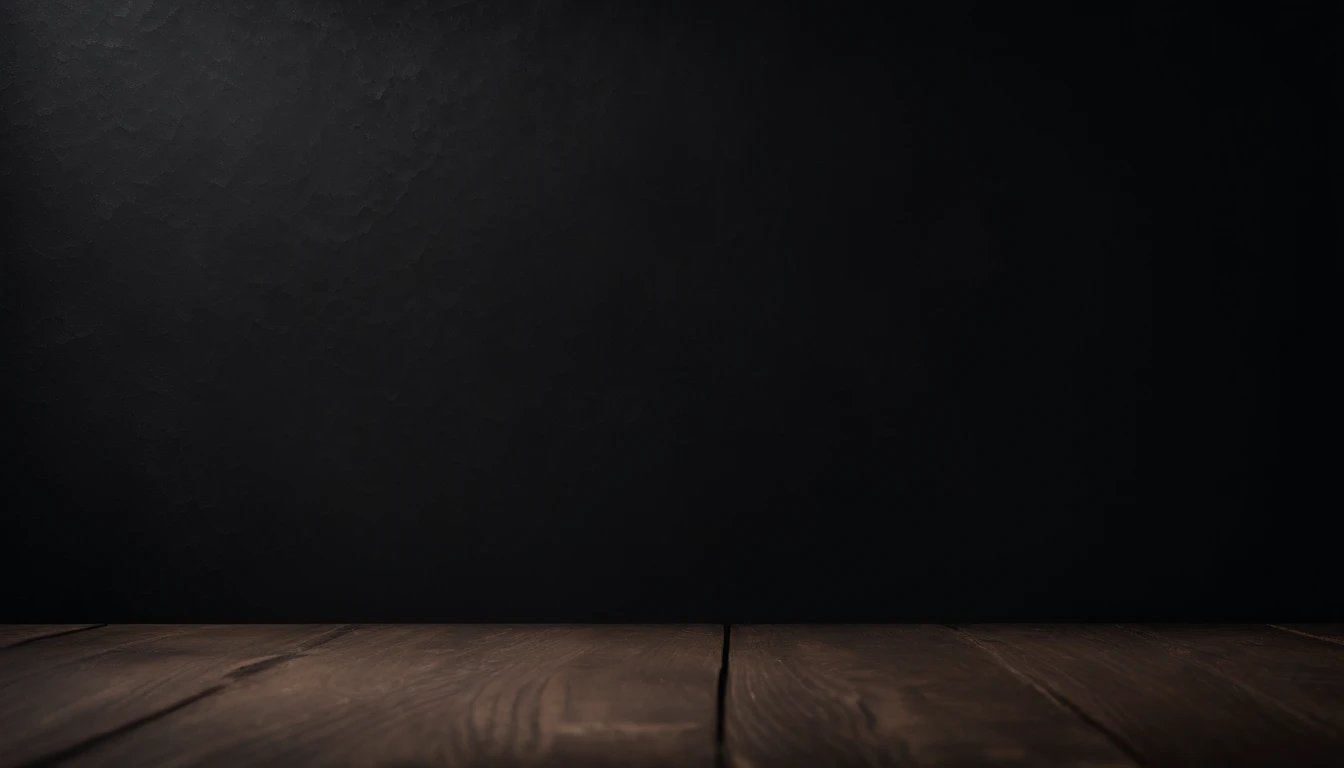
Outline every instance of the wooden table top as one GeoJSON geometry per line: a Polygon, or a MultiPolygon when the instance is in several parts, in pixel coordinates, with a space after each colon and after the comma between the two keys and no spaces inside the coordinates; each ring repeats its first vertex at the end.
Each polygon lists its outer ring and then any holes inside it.
{"type": "Polygon", "coordinates": [[[379,768],[438,766],[721,766],[737,768],[780,766],[1344,766],[1344,625],[652,625],[224,625],[0,625],[0,766],[367,766],[379,768]]]}

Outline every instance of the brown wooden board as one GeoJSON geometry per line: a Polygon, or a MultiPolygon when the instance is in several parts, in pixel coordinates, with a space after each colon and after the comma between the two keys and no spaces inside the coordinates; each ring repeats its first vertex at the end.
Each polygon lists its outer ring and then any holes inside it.
{"type": "Polygon", "coordinates": [[[0,766],[19,766],[35,762],[39,764],[143,723],[225,687],[241,675],[300,654],[340,632],[337,627],[317,625],[224,625],[220,626],[140,627],[109,627],[48,640],[8,651],[0,657],[0,667],[10,674],[0,684],[0,766]],[[34,665],[22,675],[24,662],[34,665]],[[44,645],[46,654],[34,653],[44,645]]]}
{"type": "Polygon", "coordinates": [[[1314,638],[1320,640],[1344,645],[1344,624],[1336,623],[1296,623],[1290,624],[1271,625],[1283,631],[1314,638]]]}
{"type": "Polygon", "coordinates": [[[1336,766],[1344,764],[1344,745],[1339,727],[1341,683],[1340,657],[1331,645],[1264,627],[1140,627],[1109,625],[1040,626],[1014,625],[980,625],[961,628],[994,655],[1107,732],[1150,766],[1336,766]]]}
{"type": "Polygon", "coordinates": [[[725,745],[728,764],[737,768],[768,768],[776,766],[949,766],[980,765],[1062,766],[1133,766],[1133,762],[1101,733],[1011,671],[960,633],[935,625],[898,625],[890,626],[733,626],[725,714],[725,745]]]}
{"type": "Polygon", "coordinates": [[[711,766],[715,758],[716,692],[723,630],[717,626],[393,626],[359,627],[309,653],[242,679],[221,691],[82,752],[65,764],[77,766],[280,766],[321,765],[403,767],[437,765],[498,767],[529,764],[589,766],[711,766]]]}
{"type": "Polygon", "coordinates": [[[68,634],[95,629],[102,625],[93,624],[5,624],[0,626],[0,650],[16,646],[23,645],[68,634]]]}
{"type": "MultiPolygon", "coordinates": [[[[709,765],[715,762],[716,694],[723,634],[717,626],[135,626],[32,625],[12,632],[0,652],[0,766],[121,766],[348,765],[352,766],[709,765]]],[[[1344,650],[1326,625],[1054,625],[734,626],[723,719],[727,764],[736,768],[817,765],[1071,765],[1079,766],[1344,765],[1344,650]]]]}
{"type": "Polygon", "coordinates": [[[186,632],[193,628],[189,625],[111,625],[88,631],[69,633],[48,637],[39,641],[13,645],[0,653],[0,693],[15,680],[34,675],[93,656],[186,632]]]}
{"type": "Polygon", "coordinates": [[[1163,642],[1189,662],[1220,673],[1273,708],[1292,713],[1304,723],[1317,727],[1330,742],[1344,748],[1344,646],[1305,636],[1282,632],[1265,625],[1215,626],[1167,626],[1135,628],[1163,642]]]}

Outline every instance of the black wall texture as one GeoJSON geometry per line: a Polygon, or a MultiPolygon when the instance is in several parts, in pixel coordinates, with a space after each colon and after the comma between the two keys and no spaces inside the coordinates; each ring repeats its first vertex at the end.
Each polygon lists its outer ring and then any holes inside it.
{"type": "Polygon", "coordinates": [[[0,612],[5,620],[834,620],[1344,618],[1328,526],[1339,508],[1333,330],[1339,230],[1329,145],[1339,68],[1322,8],[1025,13],[1007,3],[910,6],[760,3],[5,0],[0,45],[6,477],[0,612]]]}

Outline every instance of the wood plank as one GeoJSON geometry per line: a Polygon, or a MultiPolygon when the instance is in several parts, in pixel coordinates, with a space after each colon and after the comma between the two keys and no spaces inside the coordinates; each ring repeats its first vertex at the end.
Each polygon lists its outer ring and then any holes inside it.
{"type": "Polygon", "coordinates": [[[892,625],[884,626],[733,626],[724,725],[728,764],[740,768],[787,766],[949,766],[954,765],[1131,766],[1135,763],[1102,734],[1020,678],[958,632],[934,625],[892,625]]]}
{"type": "Polygon", "coordinates": [[[70,633],[85,631],[101,627],[96,624],[5,624],[0,626],[0,649],[26,644],[70,633]]]}
{"type": "Polygon", "coordinates": [[[1266,625],[1214,626],[1203,625],[1185,626],[1147,626],[1140,630],[1169,645],[1169,649],[1192,663],[1220,673],[1274,707],[1292,713],[1306,723],[1315,725],[1335,743],[1344,747],[1344,646],[1305,636],[1282,632],[1266,625]]]}
{"type": "Polygon", "coordinates": [[[1290,624],[1271,625],[1280,630],[1309,637],[1328,642],[1344,645],[1344,624],[1338,623],[1294,623],[1290,624]]]}
{"type": "Polygon", "coordinates": [[[225,625],[208,627],[117,627],[54,638],[15,651],[61,642],[60,653],[32,654],[6,653],[2,660],[10,673],[0,688],[0,762],[1,766],[18,766],[56,756],[189,701],[195,697],[228,685],[239,676],[305,651],[335,633],[330,625],[274,626],[225,625]],[[18,655],[17,662],[37,665],[26,674],[10,665],[18,655]]]}
{"type": "Polygon", "coordinates": [[[38,642],[22,644],[6,649],[0,656],[0,690],[19,679],[41,674],[49,670],[94,656],[188,631],[190,627],[183,625],[112,625],[87,632],[81,632],[51,637],[38,642]]]}
{"type": "Polygon", "coordinates": [[[1328,643],[1317,643],[1314,649],[1268,627],[1221,628],[1143,628],[1112,625],[1054,626],[984,625],[961,628],[996,655],[1109,732],[1148,766],[1261,766],[1265,765],[1338,766],[1344,747],[1338,724],[1338,711],[1313,710],[1314,705],[1338,701],[1340,678],[1339,662],[1328,643]],[[1256,664],[1270,665],[1266,669],[1252,670],[1256,664]]]}
{"type": "Polygon", "coordinates": [[[111,766],[407,766],[438,765],[500,767],[526,764],[604,766],[709,766],[714,763],[717,689],[722,637],[721,627],[415,626],[360,627],[316,650],[82,753],[62,765],[111,766]]]}

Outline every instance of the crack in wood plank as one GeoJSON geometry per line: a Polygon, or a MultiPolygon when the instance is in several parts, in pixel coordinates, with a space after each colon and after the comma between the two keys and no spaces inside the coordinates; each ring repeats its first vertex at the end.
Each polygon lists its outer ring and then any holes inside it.
{"type": "Polygon", "coordinates": [[[1031,687],[1056,706],[1070,713],[1106,738],[1128,757],[1140,766],[1150,763],[1140,750],[1121,735],[1096,719],[1062,693],[1053,689],[1016,667],[994,649],[963,630],[953,625],[944,625],[961,639],[978,648],[989,656],[1003,668],[1031,687]]]}

